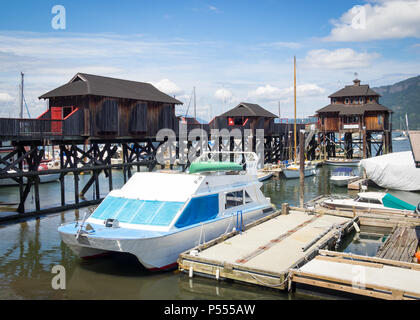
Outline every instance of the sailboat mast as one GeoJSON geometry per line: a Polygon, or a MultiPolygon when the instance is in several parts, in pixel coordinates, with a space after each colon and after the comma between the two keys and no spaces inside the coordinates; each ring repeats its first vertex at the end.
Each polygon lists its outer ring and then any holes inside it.
{"type": "Polygon", "coordinates": [[[194,119],[196,119],[196,97],[195,86],[193,87],[194,95],[194,119]]]}
{"type": "Polygon", "coordinates": [[[294,161],[298,160],[297,159],[297,146],[296,148],[297,141],[296,122],[296,56],[294,56],[294,161]]]}
{"type": "Polygon", "coordinates": [[[21,72],[21,86],[20,103],[20,117],[22,120],[23,116],[23,110],[24,98],[23,94],[24,90],[24,73],[21,72]]]}

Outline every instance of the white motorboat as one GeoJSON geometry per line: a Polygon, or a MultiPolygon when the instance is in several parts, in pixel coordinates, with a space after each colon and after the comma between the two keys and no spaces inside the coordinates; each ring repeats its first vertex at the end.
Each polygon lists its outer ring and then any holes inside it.
{"type": "Polygon", "coordinates": [[[274,212],[270,199],[265,197],[259,188],[263,185],[257,178],[257,168],[258,158],[255,153],[246,153],[246,171],[243,170],[243,165],[233,162],[203,161],[202,157],[191,164],[189,172],[136,172],[121,189],[111,191],[91,215],[82,220],[62,225],[58,229],[64,243],[81,257],[88,257],[110,252],[123,252],[133,254],[145,268],[152,270],[162,270],[174,268],[179,254],[198,245],[231,231],[274,212]]]}
{"type": "MultiPolygon", "coordinates": [[[[300,165],[298,164],[291,164],[284,168],[282,172],[283,172],[286,178],[289,179],[300,178],[300,165]]],[[[305,177],[315,175],[316,173],[316,168],[314,165],[310,164],[305,164],[304,171],[304,175],[305,177]]]]}
{"type": "Polygon", "coordinates": [[[347,186],[349,182],[350,182],[360,177],[356,175],[355,176],[353,169],[349,167],[342,167],[335,169],[332,173],[330,179],[331,183],[332,183],[337,186],[347,186]]]}
{"type": "Polygon", "coordinates": [[[349,198],[339,199],[341,198],[333,199],[328,199],[323,201],[322,204],[324,206],[333,209],[341,208],[365,210],[372,210],[372,209],[397,212],[406,211],[410,213],[418,212],[418,209],[414,206],[388,193],[380,192],[362,192],[354,199],[349,198]]]}
{"type": "Polygon", "coordinates": [[[325,159],[325,164],[333,166],[345,166],[356,167],[360,165],[360,160],[356,159],[352,159],[336,158],[330,158],[326,160],[325,159]]]}

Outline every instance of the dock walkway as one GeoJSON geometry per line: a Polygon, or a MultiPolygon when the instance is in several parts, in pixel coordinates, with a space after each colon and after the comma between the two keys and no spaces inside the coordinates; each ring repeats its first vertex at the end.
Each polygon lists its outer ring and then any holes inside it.
{"type": "Polygon", "coordinates": [[[332,247],[341,236],[353,229],[355,219],[320,214],[311,215],[303,212],[291,211],[288,215],[282,215],[278,212],[240,233],[234,232],[216,239],[209,243],[181,254],[178,260],[179,269],[185,272],[202,274],[220,279],[226,278],[285,290],[288,286],[287,280],[290,269],[305,263],[316,255],[319,248],[332,247]]]}

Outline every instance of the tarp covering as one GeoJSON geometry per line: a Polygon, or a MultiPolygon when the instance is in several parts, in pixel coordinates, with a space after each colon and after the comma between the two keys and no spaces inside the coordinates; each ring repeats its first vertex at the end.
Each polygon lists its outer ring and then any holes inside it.
{"type": "Polygon", "coordinates": [[[404,210],[410,210],[414,211],[416,208],[416,207],[402,200],[401,200],[390,194],[386,194],[383,198],[382,201],[384,206],[391,208],[399,209],[404,210]]]}
{"type": "Polygon", "coordinates": [[[361,160],[361,166],[365,169],[367,177],[381,187],[397,190],[410,191],[420,190],[420,168],[416,168],[414,162],[411,150],[406,152],[399,152],[361,160]]]}

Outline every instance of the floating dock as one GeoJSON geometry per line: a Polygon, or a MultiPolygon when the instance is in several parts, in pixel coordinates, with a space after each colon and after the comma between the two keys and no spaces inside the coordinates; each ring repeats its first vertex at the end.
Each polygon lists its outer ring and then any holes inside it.
{"type": "Polygon", "coordinates": [[[299,283],[360,295],[383,299],[392,299],[405,300],[420,299],[420,264],[402,262],[393,260],[376,258],[323,250],[319,250],[319,255],[299,269],[290,270],[290,281],[293,283],[299,283]]]}
{"type": "Polygon", "coordinates": [[[305,208],[289,207],[287,203],[282,205],[282,210],[246,226],[244,231],[234,231],[181,254],[178,259],[179,269],[190,276],[199,275],[222,280],[228,279],[281,290],[293,290],[298,283],[382,299],[420,299],[420,264],[414,263],[414,256],[419,244],[420,234],[420,216],[405,212],[388,212],[377,210],[362,211],[358,210],[334,210],[323,208],[318,205],[324,196],[320,196],[307,203],[305,208]],[[359,232],[359,225],[392,228],[392,232],[379,250],[376,257],[361,256],[348,253],[328,251],[335,248],[341,237],[354,229],[359,232]]]}
{"type": "Polygon", "coordinates": [[[314,257],[320,248],[333,248],[341,236],[352,230],[358,219],[316,214],[309,214],[297,211],[291,211],[286,215],[280,215],[280,210],[273,214],[247,226],[243,232],[235,231],[218,238],[181,254],[178,260],[179,269],[192,275],[196,274],[208,276],[218,279],[230,279],[278,289],[287,289],[289,269],[301,266],[314,257]]]}

